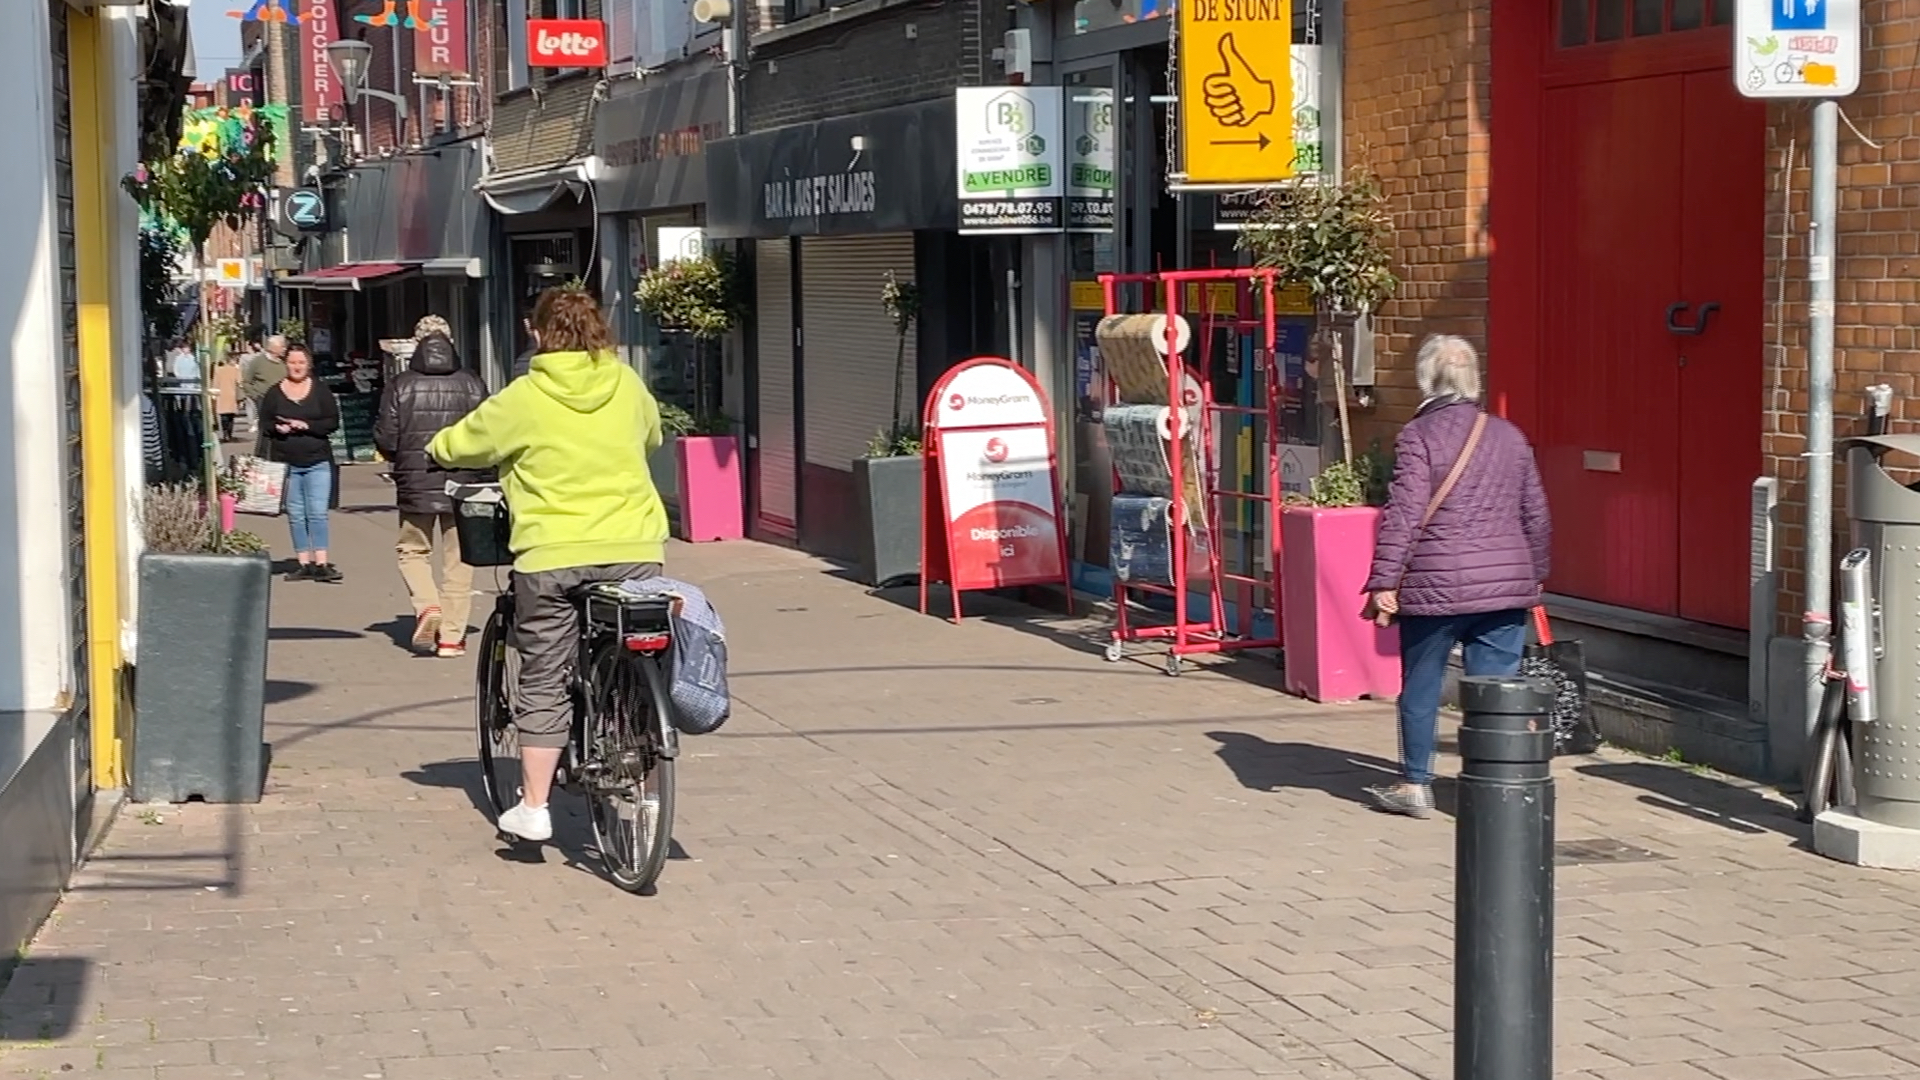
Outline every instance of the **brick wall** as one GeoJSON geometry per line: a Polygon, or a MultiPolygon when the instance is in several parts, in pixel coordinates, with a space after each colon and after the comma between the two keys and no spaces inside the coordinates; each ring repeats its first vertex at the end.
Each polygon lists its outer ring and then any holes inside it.
{"type": "MultiPolygon", "coordinates": [[[[533,87],[494,97],[489,133],[494,170],[502,172],[557,164],[592,150],[596,90],[601,84],[595,72],[556,74],[551,70],[536,68],[529,72],[533,87]]],[[[479,56],[491,58],[493,42],[501,30],[489,16],[482,39],[486,43],[479,56]]],[[[589,0],[586,6],[587,17],[598,18],[601,14],[600,0],[589,0]]],[[[488,4],[486,10],[497,13],[496,5],[488,4]]],[[[492,71],[491,63],[476,64],[492,71]]]]}
{"type": "MultiPolygon", "coordinates": [[[[1865,387],[1884,382],[1894,387],[1893,430],[1913,431],[1920,413],[1920,215],[1920,129],[1913,118],[1919,108],[1920,8],[1908,0],[1865,0],[1862,14],[1869,31],[1861,89],[1841,103],[1857,134],[1843,122],[1840,128],[1835,330],[1836,438],[1864,432],[1865,387]]],[[[1808,405],[1806,243],[1809,225],[1811,109],[1798,105],[1776,105],[1769,111],[1766,368],[1769,388],[1763,437],[1766,468],[1781,482],[1779,544],[1783,575],[1778,607],[1779,631],[1797,634],[1803,602],[1805,499],[1804,426],[1808,405]],[[1779,261],[1784,237],[1787,262],[1779,261]]],[[[1845,461],[1835,460],[1836,555],[1845,551],[1845,461]]]]}
{"type": "Polygon", "coordinates": [[[1378,317],[1376,405],[1355,414],[1357,447],[1376,437],[1387,443],[1420,402],[1411,361],[1421,339],[1429,333],[1459,333],[1484,348],[1487,307],[1487,260],[1489,8],[1486,0],[1376,0],[1347,7],[1343,151],[1348,168],[1364,163],[1381,177],[1396,227],[1396,263],[1403,282],[1398,296],[1378,317]]]}
{"type": "MultiPolygon", "coordinates": [[[[858,21],[838,20],[817,31],[770,42],[755,41],[743,92],[746,130],[754,131],[947,96],[958,86],[988,82],[989,56],[1009,23],[1006,8],[972,0],[960,0],[930,7],[884,10],[858,21]],[[909,24],[915,29],[912,39],[905,32],[909,24]]],[[[760,20],[772,19],[773,11],[764,5],[755,11],[760,20]]]]}

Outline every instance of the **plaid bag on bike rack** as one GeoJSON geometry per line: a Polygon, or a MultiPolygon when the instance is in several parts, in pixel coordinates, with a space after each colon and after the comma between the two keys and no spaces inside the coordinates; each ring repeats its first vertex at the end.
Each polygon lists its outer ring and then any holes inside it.
{"type": "Polygon", "coordinates": [[[622,590],[636,597],[668,597],[676,602],[672,605],[672,645],[670,698],[674,707],[674,726],[684,735],[701,735],[715,731],[730,717],[730,696],[727,679],[727,651],[724,628],[719,615],[698,587],[668,577],[623,581],[622,590]]]}

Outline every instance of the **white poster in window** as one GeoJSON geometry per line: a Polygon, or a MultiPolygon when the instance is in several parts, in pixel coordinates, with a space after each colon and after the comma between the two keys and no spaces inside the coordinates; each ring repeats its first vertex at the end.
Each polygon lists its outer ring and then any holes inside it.
{"type": "Polygon", "coordinates": [[[658,244],[659,260],[663,264],[683,259],[694,260],[704,256],[706,243],[703,229],[699,227],[663,226],[658,229],[658,244]]]}
{"type": "Polygon", "coordinates": [[[961,234],[1009,234],[1049,232],[1063,228],[1065,186],[1061,87],[990,86],[958,88],[955,93],[957,144],[957,175],[961,234]]]}

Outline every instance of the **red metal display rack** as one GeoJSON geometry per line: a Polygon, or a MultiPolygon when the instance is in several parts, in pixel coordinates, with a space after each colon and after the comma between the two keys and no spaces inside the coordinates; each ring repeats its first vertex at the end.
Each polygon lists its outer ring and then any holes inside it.
{"type": "MultiPolygon", "coordinates": [[[[1113,663],[1123,658],[1125,642],[1166,641],[1165,673],[1178,676],[1184,656],[1281,647],[1280,588],[1280,510],[1282,503],[1278,459],[1270,447],[1280,431],[1282,383],[1276,362],[1275,271],[1256,268],[1217,268],[1099,276],[1106,316],[1140,313],[1121,311],[1122,292],[1135,292],[1150,310],[1157,300],[1165,335],[1166,400],[1169,410],[1168,460],[1171,474],[1172,587],[1113,578],[1117,620],[1104,656],[1113,663]],[[1221,487],[1215,449],[1215,417],[1251,418],[1264,423],[1270,445],[1261,456],[1265,492],[1221,487]],[[1223,509],[1228,504],[1264,506],[1269,556],[1266,579],[1224,571],[1221,558],[1223,509]],[[1264,402],[1251,406],[1215,403],[1211,376],[1215,342],[1223,336],[1235,350],[1248,335],[1253,338],[1252,362],[1264,372],[1264,402]],[[1180,427],[1190,408],[1198,414],[1199,493],[1205,508],[1205,552],[1192,551],[1187,501],[1187,456],[1180,447],[1180,427]],[[1129,602],[1141,593],[1173,598],[1171,623],[1141,626],[1129,602]],[[1188,571],[1195,557],[1205,560],[1206,618],[1194,619],[1190,610],[1195,584],[1188,571]],[[1178,339],[1182,301],[1198,315],[1188,347],[1194,363],[1184,361],[1178,339]],[[1254,615],[1260,591],[1265,590],[1273,611],[1271,636],[1256,636],[1254,615]],[[1237,628],[1229,624],[1227,605],[1230,590],[1240,616],[1237,628]],[[1232,303],[1217,302],[1230,289],[1232,303]],[[1190,400],[1196,384],[1199,401],[1190,400]]],[[[1106,401],[1118,405],[1117,391],[1110,381],[1106,401]]],[[[1118,494],[1121,479],[1116,468],[1113,481],[1118,494]]]]}

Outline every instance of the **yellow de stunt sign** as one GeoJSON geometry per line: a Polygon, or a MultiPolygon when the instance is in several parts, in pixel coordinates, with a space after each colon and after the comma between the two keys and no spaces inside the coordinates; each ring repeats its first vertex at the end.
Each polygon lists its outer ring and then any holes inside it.
{"type": "Polygon", "coordinates": [[[1292,36],[1291,0],[1182,0],[1178,3],[1179,99],[1183,170],[1187,184],[1260,184],[1290,178],[1294,154],[1291,46],[1292,36]]]}

